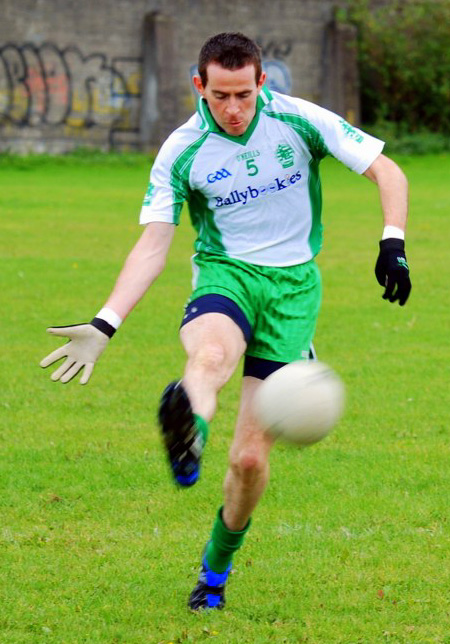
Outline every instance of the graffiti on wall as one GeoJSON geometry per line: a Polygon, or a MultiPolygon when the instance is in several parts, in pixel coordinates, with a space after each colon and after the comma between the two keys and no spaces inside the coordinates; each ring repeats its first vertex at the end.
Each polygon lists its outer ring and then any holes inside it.
{"type": "Polygon", "coordinates": [[[278,60],[283,60],[289,56],[292,52],[293,44],[293,40],[288,38],[283,40],[272,39],[268,40],[263,37],[257,37],[256,40],[261,49],[263,59],[267,59],[272,58],[278,60]]]}
{"type": "Polygon", "coordinates": [[[114,58],[109,62],[104,54],[96,52],[85,57],[75,45],[62,49],[53,43],[48,42],[38,46],[28,43],[20,45],[9,43],[0,47],[0,125],[7,123],[20,127],[53,126],[65,125],[75,128],[91,128],[95,126],[108,129],[112,133],[116,131],[131,131],[138,127],[142,59],[138,58],[114,58]]]}
{"type": "Polygon", "coordinates": [[[270,90],[273,90],[285,94],[290,94],[292,89],[292,81],[289,67],[283,61],[275,60],[267,60],[263,62],[262,66],[267,75],[266,84],[270,90]]]}
{"type": "Polygon", "coordinates": [[[283,40],[274,39],[267,39],[263,37],[257,37],[256,40],[261,49],[263,61],[263,68],[267,75],[267,79],[266,83],[271,90],[277,91],[286,94],[290,94],[292,90],[292,79],[289,66],[285,59],[289,57],[292,52],[293,44],[293,40],[288,38],[283,40]]]}

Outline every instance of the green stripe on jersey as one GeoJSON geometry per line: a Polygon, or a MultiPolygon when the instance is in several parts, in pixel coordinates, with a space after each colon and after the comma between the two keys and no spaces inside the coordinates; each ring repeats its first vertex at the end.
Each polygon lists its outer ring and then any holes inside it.
{"type": "Polygon", "coordinates": [[[321,183],[319,173],[319,162],[311,158],[309,165],[308,187],[310,198],[312,219],[311,228],[308,240],[309,246],[314,257],[318,254],[322,246],[323,227],[321,222],[322,200],[322,196],[321,183]]]}
{"type": "Polygon", "coordinates": [[[205,132],[200,138],[195,141],[185,149],[181,153],[174,162],[171,168],[170,177],[170,184],[173,190],[173,216],[175,225],[179,223],[181,210],[190,188],[189,185],[189,178],[191,167],[197,153],[209,135],[209,132],[205,132]]]}
{"type": "Polygon", "coordinates": [[[255,114],[246,131],[242,134],[238,136],[229,135],[216,123],[209,109],[207,102],[204,98],[200,97],[197,106],[197,110],[202,120],[202,123],[199,129],[204,129],[207,125],[211,131],[232,142],[242,145],[246,145],[257,126],[261,110],[271,101],[273,97],[268,88],[264,86],[259,94],[257,98],[255,114]]]}
{"type": "Polygon", "coordinates": [[[320,131],[306,119],[296,114],[290,113],[264,112],[268,116],[277,119],[285,123],[293,129],[305,142],[313,157],[309,164],[308,188],[311,206],[312,222],[308,241],[313,256],[317,255],[321,248],[323,227],[321,222],[322,200],[322,192],[318,166],[321,159],[331,154],[320,131]]]}
{"type": "Polygon", "coordinates": [[[222,236],[220,231],[216,224],[214,217],[214,211],[208,207],[208,200],[200,190],[195,190],[190,192],[188,203],[191,220],[192,224],[198,235],[195,245],[195,251],[199,252],[203,251],[208,252],[225,252],[225,247],[222,241],[222,236]]]}
{"type": "Polygon", "coordinates": [[[268,116],[284,122],[297,132],[305,142],[313,156],[318,160],[320,160],[331,154],[320,131],[309,121],[297,114],[291,113],[273,112],[265,111],[264,113],[268,116]]]}

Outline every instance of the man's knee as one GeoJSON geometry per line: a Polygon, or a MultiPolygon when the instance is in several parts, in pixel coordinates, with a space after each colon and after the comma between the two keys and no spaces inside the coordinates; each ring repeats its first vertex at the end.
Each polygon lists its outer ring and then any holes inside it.
{"type": "Polygon", "coordinates": [[[252,445],[247,445],[236,449],[232,449],[230,455],[230,465],[235,475],[237,475],[244,485],[248,484],[251,485],[253,481],[267,475],[268,467],[268,455],[266,450],[262,446],[252,445]]]}
{"type": "Polygon", "coordinates": [[[194,369],[203,371],[214,376],[221,376],[228,371],[228,362],[226,348],[219,342],[216,341],[212,342],[205,342],[189,359],[190,366],[194,369]]]}

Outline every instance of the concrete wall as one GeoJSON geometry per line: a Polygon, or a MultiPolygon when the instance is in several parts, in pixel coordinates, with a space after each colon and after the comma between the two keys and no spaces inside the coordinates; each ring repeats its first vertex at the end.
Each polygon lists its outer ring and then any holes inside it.
{"type": "Polygon", "coordinates": [[[347,45],[352,36],[333,25],[335,1],[327,0],[101,0],[2,0],[2,16],[0,27],[0,150],[63,152],[79,146],[91,146],[105,149],[146,148],[158,145],[164,137],[193,112],[195,102],[190,78],[201,45],[209,36],[220,31],[239,30],[256,39],[261,45],[270,85],[274,88],[324,104],[357,121],[358,116],[357,95],[357,76],[347,74],[355,59],[347,45]]]}

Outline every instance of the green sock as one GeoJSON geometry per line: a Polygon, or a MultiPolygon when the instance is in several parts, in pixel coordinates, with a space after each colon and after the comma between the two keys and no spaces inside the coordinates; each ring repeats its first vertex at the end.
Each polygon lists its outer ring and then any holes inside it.
{"type": "Polygon", "coordinates": [[[199,430],[202,436],[203,440],[203,446],[206,444],[209,433],[209,427],[207,422],[204,418],[199,415],[194,413],[194,416],[197,429],[199,430]]]}
{"type": "Polygon", "coordinates": [[[250,526],[251,521],[250,519],[244,529],[240,531],[232,531],[227,528],[222,519],[222,512],[223,508],[221,507],[216,518],[213,528],[210,541],[207,546],[205,556],[209,568],[215,572],[220,573],[225,571],[230,563],[234,554],[241,546],[246,533],[250,526]]]}

